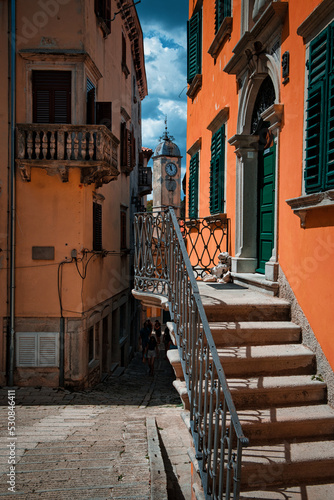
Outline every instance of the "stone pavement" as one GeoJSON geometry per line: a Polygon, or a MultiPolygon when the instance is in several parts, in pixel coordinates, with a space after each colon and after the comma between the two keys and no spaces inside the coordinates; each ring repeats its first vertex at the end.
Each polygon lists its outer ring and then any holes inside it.
{"type": "Polygon", "coordinates": [[[148,377],[148,367],[143,364],[139,352],[121,377],[112,376],[93,389],[77,392],[71,392],[61,389],[39,388],[15,388],[15,436],[11,437],[8,430],[8,423],[13,412],[8,410],[8,388],[0,388],[0,434],[1,438],[0,457],[0,498],[49,499],[80,499],[191,500],[191,471],[190,460],[187,452],[191,443],[189,434],[181,417],[183,410],[178,394],[172,385],[174,378],[173,370],[161,350],[154,377],[148,377]],[[158,438],[154,439],[154,432],[159,433],[161,456],[166,475],[159,468],[159,455],[155,452],[158,438]],[[15,481],[15,493],[8,491],[10,479],[15,481]],[[15,469],[10,471],[10,458],[15,458],[15,469]],[[159,490],[159,477],[163,488],[159,490]],[[156,428],[151,428],[155,418],[156,428]]]}

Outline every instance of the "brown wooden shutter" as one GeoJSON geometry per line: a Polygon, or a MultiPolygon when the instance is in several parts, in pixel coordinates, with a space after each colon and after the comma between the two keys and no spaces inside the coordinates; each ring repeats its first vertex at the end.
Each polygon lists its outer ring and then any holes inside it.
{"type": "Polygon", "coordinates": [[[110,102],[96,102],[96,124],[100,125],[104,125],[110,130],[111,130],[112,122],[112,103],[110,102]]]}
{"type": "Polygon", "coordinates": [[[94,202],[93,203],[93,250],[96,251],[102,251],[102,205],[98,203],[94,202]]]}
{"type": "Polygon", "coordinates": [[[32,78],[33,100],[33,123],[71,123],[71,71],[32,71],[32,78]]]}
{"type": "Polygon", "coordinates": [[[123,122],[121,124],[121,166],[126,166],[127,164],[127,131],[126,124],[127,123],[123,122]]]}
{"type": "Polygon", "coordinates": [[[105,0],[105,21],[106,25],[110,32],[111,28],[111,0],[105,0]]]}

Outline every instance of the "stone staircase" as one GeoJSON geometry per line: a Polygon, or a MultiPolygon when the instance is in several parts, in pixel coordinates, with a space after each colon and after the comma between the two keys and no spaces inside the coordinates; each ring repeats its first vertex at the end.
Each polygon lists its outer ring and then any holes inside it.
{"type": "MultiPolygon", "coordinates": [[[[244,449],[243,455],[241,499],[290,499],[327,500],[334,498],[334,432],[334,410],[327,403],[327,386],[317,375],[315,357],[310,349],[302,345],[300,328],[290,321],[290,306],[287,301],[243,288],[230,289],[225,291],[212,288],[207,284],[199,283],[202,300],[221,361],[245,435],[250,441],[249,447],[244,449]]],[[[174,384],[187,408],[189,403],[178,352],[174,350],[168,353],[177,378],[174,384]]]]}

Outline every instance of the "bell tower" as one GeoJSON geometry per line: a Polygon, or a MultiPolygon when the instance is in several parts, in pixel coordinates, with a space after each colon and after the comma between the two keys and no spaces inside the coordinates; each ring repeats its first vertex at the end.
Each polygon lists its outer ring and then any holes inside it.
{"type": "Polygon", "coordinates": [[[160,140],[161,141],[156,148],[153,157],[153,207],[165,207],[172,206],[177,216],[180,216],[181,192],[181,158],[180,151],[177,145],[173,142],[174,138],[168,133],[167,126],[167,116],[165,122],[165,130],[160,140]]]}

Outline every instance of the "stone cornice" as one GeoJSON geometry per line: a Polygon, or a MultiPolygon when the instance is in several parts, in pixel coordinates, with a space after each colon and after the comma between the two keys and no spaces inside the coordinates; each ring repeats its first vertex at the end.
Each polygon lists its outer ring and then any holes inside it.
{"type": "Polygon", "coordinates": [[[194,144],[188,149],[187,154],[190,154],[188,155],[193,156],[196,152],[200,150],[202,145],[202,139],[200,136],[200,138],[196,140],[194,144]]]}
{"type": "Polygon", "coordinates": [[[220,110],[213,120],[210,123],[207,128],[209,130],[213,133],[214,133],[228,120],[229,116],[229,107],[224,107],[224,108],[220,110]]]}
{"type": "Polygon", "coordinates": [[[103,76],[91,57],[86,51],[82,51],[74,49],[68,49],[64,50],[58,49],[36,49],[32,48],[30,49],[23,49],[19,51],[20,56],[24,59],[30,61],[39,62],[43,61],[62,62],[84,62],[91,72],[97,81],[103,76]]]}
{"type": "Polygon", "coordinates": [[[243,158],[248,152],[257,151],[258,147],[259,136],[255,135],[249,135],[237,134],[233,136],[228,140],[230,145],[235,147],[235,153],[239,158],[243,158]]]}
{"type": "Polygon", "coordinates": [[[121,0],[117,0],[118,9],[122,10],[121,16],[131,44],[131,48],[135,70],[137,83],[141,100],[148,94],[147,83],[144,58],[143,35],[141,27],[133,0],[130,0],[132,4],[131,8],[123,8],[129,4],[129,0],[121,0]]]}
{"type": "Polygon", "coordinates": [[[261,114],[261,118],[265,121],[266,121],[270,122],[269,131],[273,131],[281,127],[282,118],[283,118],[284,105],[282,104],[274,104],[268,108],[261,114]]]}
{"type": "Polygon", "coordinates": [[[329,191],[310,194],[311,195],[304,195],[299,197],[286,200],[286,202],[297,216],[300,218],[301,223],[301,227],[305,228],[306,224],[306,217],[310,210],[329,207],[334,207],[334,190],[329,190],[329,191]]]}
{"type": "Polygon", "coordinates": [[[208,51],[209,54],[215,59],[216,59],[219,53],[226,38],[231,36],[232,31],[233,21],[233,17],[225,17],[212,43],[208,51]]]}
{"type": "Polygon", "coordinates": [[[305,43],[309,42],[313,37],[333,19],[333,0],[323,0],[312,12],[303,22],[297,29],[297,34],[303,37],[305,43]]]}
{"type": "Polygon", "coordinates": [[[263,13],[251,30],[246,32],[239,41],[233,50],[234,54],[223,70],[229,74],[240,75],[243,70],[247,66],[248,58],[247,54],[254,53],[254,44],[259,45],[265,49],[268,41],[273,34],[279,32],[283,25],[288,9],[288,2],[284,1],[277,1],[271,3],[263,13]]]}
{"type": "Polygon", "coordinates": [[[195,97],[198,91],[201,89],[202,85],[202,76],[201,74],[197,74],[193,79],[193,80],[189,87],[187,92],[187,96],[193,100],[195,97]]]}

